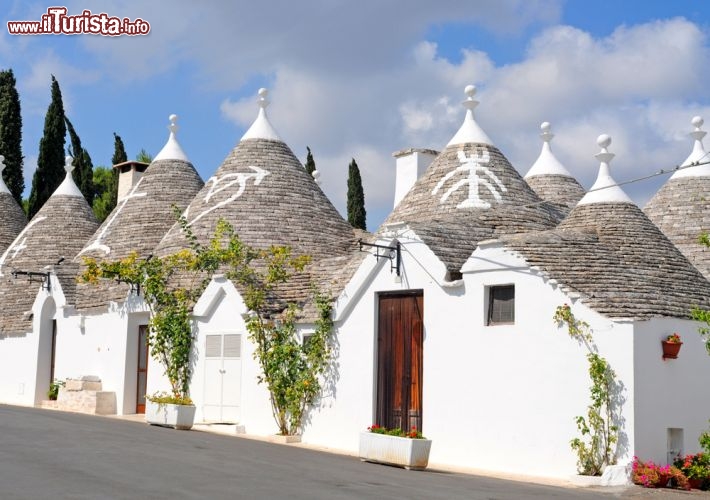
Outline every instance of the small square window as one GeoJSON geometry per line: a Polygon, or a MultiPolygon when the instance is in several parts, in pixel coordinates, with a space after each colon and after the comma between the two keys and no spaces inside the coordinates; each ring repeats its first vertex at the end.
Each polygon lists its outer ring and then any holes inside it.
{"type": "Polygon", "coordinates": [[[487,325],[506,324],[513,324],[515,320],[515,289],[514,285],[508,285],[504,286],[494,286],[488,287],[488,298],[487,325]]]}

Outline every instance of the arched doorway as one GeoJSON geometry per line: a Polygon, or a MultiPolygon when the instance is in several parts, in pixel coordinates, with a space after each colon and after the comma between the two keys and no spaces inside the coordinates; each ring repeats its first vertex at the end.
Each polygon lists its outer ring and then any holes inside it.
{"type": "Polygon", "coordinates": [[[56,353],[57,331],[57,325],[55,317],[56,311],[56,305],[53,299],[48,297],[42,307],[39,320],[39,331],[37,361],[37,368],[35,386],[35,405],[39,405],[41,401],[47,399],[47,393],[51,383],[55,377],[54,369],[56,353]]]}

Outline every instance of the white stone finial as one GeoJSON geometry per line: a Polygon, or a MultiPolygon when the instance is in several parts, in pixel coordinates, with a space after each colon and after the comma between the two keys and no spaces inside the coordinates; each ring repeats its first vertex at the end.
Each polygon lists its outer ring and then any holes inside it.
{"type": "Polygon", "coordinates": [[[189,160],[176,138],[176,134],[180,127],[177,125],[178,115],[174,114],[170,114],[168,118],[170,123],[167,127],[170,132],[169,137],[166,143],[159,153],[153,158],[153,161],[164,160],[181,160],[189,163],[189,160]]]}
{"type": "Polygon", "coordinates": [[[477,90],[475,85],[471,84],[468,84],[464,89],[464,93],[465,93],[467,97],[466,102],[468,102],[473,101],[477,90]]]}
{"type": "Polygon", "coordinates": [[[540,136],[544,142],[549,143],[555,135],[551,132],[551,125],[549,122],[545,121],[540,126],[541,132],[540,136]]]}
{"type": "Polygon", "coordinates": [[[51,196],[60,195],[79,197],[83,197],[83,195],[74,182],[72,172],[75,167],[71,164],[75,159],[71,156],[67,155],[65,158],[65,167],[66,175],[64,180],[57,188],[51,196]]]}
{"type": "Polygon", "coordinates": [[[268,90],[265,88],[260,88],[258,91],[259,99],[258,97],[259,112],[256,119],[246,133],[242,136],[241,140],[250,139],[264,139],[281,141],[281,140],[269,121],[266,113],[266,109],[270,103],[267,98],[268,94],[268,90]]]}
{"type": "Polygon", "coordinates": [[[607,134],[602,134],[598,136],[597,140],[597,144],[602,148],[605,150],[608,148],[612,141],[611,137],[607,134]]]}
{"type": "Polygon", "coordinates": [[[540,136],[543,141],[542,149],[538,158],[524,177],[526,179],[539,175],[559,175],[569,177],[573,177],[570,173],[555,156],[551,151],[550,143],[554,135],[551,131],[551,124],[546,121],[541,123],[540,128],[541,132],[540,136]]]}
{"type": "Polygon", "coordinates": [[[462,103],[463,107],[467,110],[463,123],[453,138],[449,142],[446,146],[469,143],[481,143],[493,145],[492,141],[476,122],[474,116],[473,111],[479,103],[474,97],[477,90],[475,86],[470,84],[465,87],[464,92],[467,97],[462,103]]]}
{"type": "Polygon", "coordinates": [[[174,134],[175,133],[179,130],[179,126],[177,124],[178,115],[174,114],[170,114],[169,117],[170,124],[168,127],[169,131],[174,134]]]}
{"type": "Polygon", "coordinates": [[[601,148],[601,151],[595,155],[595,158],[599,159],[600,162],[605,163],[609,163],[615,155],[609,152],[608,148],[612,142],[611,136],[607,134],[602,134],[598,136],[596,141],[598,146],[601,148]]]}
{"type": "Polygon", "coordinates": [[[258,103],[261,108],[265,108],[269,106],[269,102],[267,98],[268,94],[268,89],[264,88],[260,88],[258,91],[259,98],[258,99],[258,103]]]}
{"type": "Polygon", "coordinates": [[[65,170],[67,174],[71,174],[71,173],[75,168],[73,164],[74,158],[71,156],[67,155],[66,157],[65,155],[65,170]]]}
{"type": "Polygon", "coordinates": [[[321,184],[321,180],[320,179],[321,174],[317,169],[312,172],[312,176],[316,184],[319,185],[321,184]]]}
{"type": "Polygon", "coordinates": [[[610,163],[615,156],[615,154],[609,152],[608,149],[612,141],[611,137],[607,134],[602,134],[598,136],[597,141],[598,146],[601,148],[601,151],[594,156],[601,162],[606,164],[610,163]]]}
{"type": "Polygon", "coordinates": [[[598,203],[634,203],[611,176],[609,164],[616,155],[609,152],[608,148],[612,142],[611,137],[607,134],[600,134],[597,139],[597,144],[602,150],[594,156],[600,161],[599,171],[597,178],[594,184],[581,200],[579,201],[578,205],[598,203]]]}
{"type": "Polygon", "coordinates": [[[704,164],[710,159],[706,152],[702,141],[707,132],[701,129],[704,123],[703,117],[698,116],[694,116],[691,121],[694,129],[689,135],[693,138],[694,142],[692,151],[682,164],[683,168],[676,171],[670,178],[675,179],[687,177],[710,177],[710,164],[704,164]]]}

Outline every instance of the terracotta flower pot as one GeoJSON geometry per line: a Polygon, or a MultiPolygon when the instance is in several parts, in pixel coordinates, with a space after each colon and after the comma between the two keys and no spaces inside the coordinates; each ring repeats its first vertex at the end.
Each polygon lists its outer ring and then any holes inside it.
{"type": "Polygon", "coordinates": [[[662,340],[663,354],[663,359],[676,359],[683,343],[681,342],[669,342],[665,340],[662,340]]]}

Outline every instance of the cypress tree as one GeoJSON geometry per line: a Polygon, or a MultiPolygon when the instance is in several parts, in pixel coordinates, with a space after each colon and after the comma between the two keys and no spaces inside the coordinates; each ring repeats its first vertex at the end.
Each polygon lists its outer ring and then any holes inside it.
{"type": "Polygon", "coordinates": [[[112,157],[112,166],[121,163],[128,161],[128,158],[125,149],[124,144],[120,136],[114,132],[114,153],[112,157]]]}
{"type": "Polygon", "coordinates": [[[94,195],[93,174],[93,165],[90,157],[86,149],[82,148],[81,141],[72,124],[69,119],[65,117],[65,120],[71,143],[70,154],[74,157],[73,164],[75,168],[73,172],[73,179],[91,207],[94,195]]]}
{"type": "MultiPolygon", "coordinates": [[[[120,136],[114,132],[114,153],[112,157],[112,166],[128,161],[127,154],[125,150],[124,144],[120,136]]],[[[116,169],[112,169],[111,184],[109,188],[110,194],[110,202],[108,208],[110,212],[117,205],[117,199],[119,175],[120,172],[116,169]]]]}
{"type": "Polygon", "coordinates": [[[10,191],[18,204],[22,205],[22,194],[24,190],[23,159],[21,145],[22,135],[21,130],[22,124],[20,102],[18,93],[16,89],[16,81],[12,69],[0,72],[0,155],[4,155],[6,168],[3,172],[3,178],[10,191]]]}
{"type": "Polygon", "coordinates": [[[113,169],[101,166],[97,166],[93,174],[94,192],[92,207],[94,214],[99,222],[103,222],[113,209],[111,202],[111,188],[113,184],[113,169]]]}
{"type": "Polygon", "coordinates": [[[66,131],[64,112],[60,88],[56,79],[52,74],[51,95],[51,101],[45,117],[44,134],[40,141],[37,168],[34,174],[28,208],[28,215],[30,219],[36,214],[60,184],[65,176],[64,163],[64,151],[66,131]]]}
{"type": "Polygon", "coordinates": [[[316,170],[316,166],[314,160],[310,147],[307,146],[307,157],[306,162],[304,166],[309,175],[312,175],[315,170],[316,170]]]}
{"type": "Polygon", "coordinates": [[[349,174],[347,182],[347,209],[348,221],[354,228],[366,230],[366,215],[364,193],[359,169],[356,162],[353,158],[349,166],[349,174]]]}

